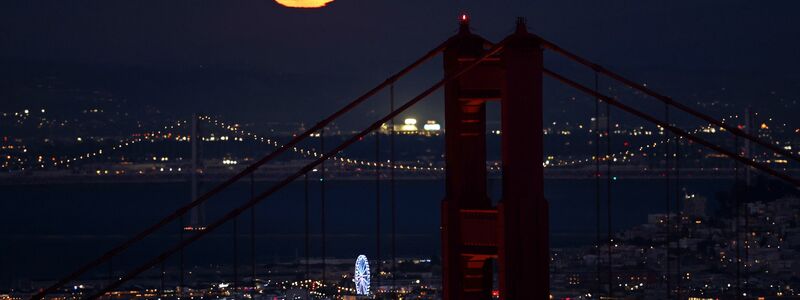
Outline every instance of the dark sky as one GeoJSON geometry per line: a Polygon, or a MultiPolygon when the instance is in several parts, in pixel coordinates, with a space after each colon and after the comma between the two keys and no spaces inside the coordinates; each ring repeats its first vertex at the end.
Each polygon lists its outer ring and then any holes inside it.
{"type": "MultiPolygon", "coordinates": [[[[454,33],[458,12],[469,11],[474,32],[497,41],[512,31],[515,16],[527,17],[531,30],[578,53],[673,95],[705,94],[709,88],[738,87],[744,92],[728,101],[756,102],[758,96],[776,90],[790,97],[800,94],[800,23],[797,19],[800,1],[541,1],[337,0],[324,9],[305,10],[284,8],[269,0],[71,1],[51,0],[0,1],[0,62],[8,66],[3,78],[33,76],[41,73],[54,74],[110,91],[133,102],[157,105],[181,115],[195,110],[216,112],[236,118],[312,121],[358,95],[454,33]]],[[[435,61],[417,77],[397,90],[406,99],[440,75],[440,62],[435,61]]],[[[416,109],[418,114],[437,117],[434,102],[416,109]]],[[[0,93],[3,102],[20,105],[19,99],[0,93]]]]}

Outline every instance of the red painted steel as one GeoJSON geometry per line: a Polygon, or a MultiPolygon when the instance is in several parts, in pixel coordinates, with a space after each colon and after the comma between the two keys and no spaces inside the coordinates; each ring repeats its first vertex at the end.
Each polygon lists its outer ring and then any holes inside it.
{"type": "Polygon", "coordinates": [[[549,239],[548,204],[544,197],[543,138],[543,113],[542,106],[543,84],[543,54],[539,40],[527,32],[524,24],[521,20],[517,25],[516,32],[511,36],[501,57],[506,72],[501,105],[501,130],[503,173],[503,198],[500,204],[503,223],[499,254],[500,272],[500,299],[547,299],[549,295],[549,239]]]}
{"type": "MultiPolygon", "coordinates": [[[[446,161],[447,165],[446,196],[442,205],[443,296],[445,300],[466,299],[491,299],[494,285],[493,260],[498,260],[500,299],[546,299],[549,295],[549,278],[548,207],[543,195],[542,78],[542,49],[538,39],[526,32],[524,22],[518,22],[517,31],[506,39],[506,47],[503,53],[489,60],[460,79],[447,85],[445,89],[446,161]],[[501,100],[502,119],[503,200],[499,207],[494,207],[486,192],[486,118],[485,101],[501,100]]],[[[472,61],[483,52],[489,42],[469,32],[468,24],[463,23],[460,31],[444,51],[445,75],[459,71],[464,63],[472,61]]]]}
{"type": "MultiPolygon", "coordinates": [[[[486,263],[487,259],[492,257],[496,251],[496,238],[493,231],[480,232],[491,236],[473,240],[482,242],[469,243],[465,241],[478,232],[475,231],[481,217],[477,213],[462,214],[462,210],[483,210],[492,209],[492,204],[487,194],[485,104],[486,99],[477,95],[492,93],[487,92],[487,83],[495,79],[484,75],[485,66],[481,65],[462,77],[445,85],[445,126],[446,196],[442,205],[443,285],[444,299],[488,299],[492,286],[492,272],[491,265],[486,263]]],[[[444,72],[445,76],[459,72],[485,54],[488,41],[469,32],[468,21],[462,21],[459,32],[451,41],[443,52],[444,72]]]]}

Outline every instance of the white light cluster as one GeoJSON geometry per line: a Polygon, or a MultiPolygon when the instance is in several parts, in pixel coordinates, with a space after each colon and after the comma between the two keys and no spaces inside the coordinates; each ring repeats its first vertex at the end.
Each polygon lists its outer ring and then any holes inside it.
{"type": "MultiPolygon", "coordinates": [[[[118,143],[110,148],[111,151],[122,149],[143,141],[154,141],[157,137],[166,138],[171,137],[171,133],[159,131],[150,132],[143,135],[145,137],[134,137],[122,140],[118,143]]],[[[95,157],[104,153],[104,149],[103,148],[92,151],[74,157],[51,162],[54,166],[63,165],[80,161],[95,157]]],[[[179,121],[175,123],[177,124],[164,126],[162,130],[167,131],[186,124],[186,121],[179,121]]],[[[162,158],[162,160],[166,160],[166,158],[162,158]]],[[[44,165],[39,166],[44,168],[44,165]]]]}
{"type": "MultiPolygon", "coordinates": [[[[592,162],[597,160],[604,161],[610,160],[617,162],[617,157],[621,155],[620,161],[625,161],[636,155],[629,150],[625,150],[609,155],[604,155],[597,158],[594,156],[588,158],[573,160],[558,160],[558,162],[546,162],[544,167],[553,167],[574,166],[580,164],[592,162]]],[[[663,140],[651,143],[638,147],[638,152],[645,152],[645,149],[651,149],[663,144],[671,142],[674,138],[668,138],[663,140]]],[[[696,134],[700,132],[709,132],[713,133],[714,131],[709,130],[708,128],[714,128],[710,126],[702,126],[689,132],[691,134],[696,134]]],[[[727,119],[723,118],[720,122],[724,123],[727,119]]],[[[676,137],[679,139],[685,139],[682,137],[676,137]]],[[[721,127],[719,130],[724,131],[721,127]]],[[[675,156],[674,152],[672,156],[675,156]]]]}
{"type": "MultiPolygon", "coordinates": [[[[281,144],[275,140],[270,138],[266,138],[241,129],[238,125],[230,125],[207,116],[200,116],[199,119],[206,121],[221,128],[237,134],[244,135],[254,139],[254,140],[266,143],[277,148],[281,146],[281,144]]],[[[392,166],[390,159],[385,162],[379,162],[355,159],[339,156],[333,156],[328,160],[336,161],[347,164],[360,166],[373,167],[389,168],[392,166]]],[[[422,171],[444,171],[445,167],[437,167],[422,165],[408,165],[395,163],[394,168],[399,170],[422,171]]],[[[293,147],[289,149],[296,153],[309,157],[321,157],[325,154],[319,152],[298,147],[293,147]]]]}
{"type": "MultiPolygon", "coordinates": [[[[558,167],[573,166],[598,161],[606,161],[623,162],[629,160],[637,154],[627,150],[598,157],[593,156],[582,159],[570,160],[562,160],[549,157],[543,162],[543,167],[558,167]]],[[[198,118],[233,133],[244,135],[275,147],[282,146],[278,141],[251,133],[241,129],[237,124],[230,125],[207,116],[202,116],[198,118]]],[[[391,161],[381,162],[355,159],[339,156],[332,156],[330,160],[354,166],[390,168],[392,166],[391,161]]],[[[154,141],[156,137],[169,138],[171,133],[159,131],[147,133],[144,137],[135,137],[123,140],[109,150],[118,150],[143,141],[154,141]]],[[[445,167],[436,167],[429,165],[411,165],[394,163],[394,168],[399,170],[441,172],[445,171],[445,167]]],[[[88,159],[104,153],[103,149],[100,149],[70,158],[52,162],[54,166],[62,165],[88,159]]],[[[322,157],[324,153],[298,147],[293,147],[289,150],[307,157],[322,157]]],[[[671,142],[674,138],[669,138],[651,143],[638,147],[638,152],[643,152],[647,149],[653,149],[663,144],[671,142]]],[[[487,164],[488,171],[502,171],[499,162],[487,164]]],[[[174,125],[164,126],[163,130],[166,131],[186,124],[186,121],[179,121],[174,125]]],[[[710,126],[704,126],[689,132],[693,134],[709,131],[710,126]]],[[[223,164],[230,165],[238,164],[238,161],[224,159],[223,164]]],[[[183,142],[189,140],[188,136],[180,136],[175,139],[183,142]]],[[[222,136],[219,140],[228,140],[228,136],[222,136]]],[[[234,140],[243,141],[243,138],[233,137],[234,140]]],[[[318,133],[312,136],[319,137],[318,133]]],[[[684,137],[676,137],[682,139],[684,137]]]]}
{"type": "Polygon", "coordinates": [[[356,295],[369,295],[370,291],[370,270],[368,260],[365,255],[359,255],[355,263],[355,269],[353,278],[356,288],[356,295]]]}

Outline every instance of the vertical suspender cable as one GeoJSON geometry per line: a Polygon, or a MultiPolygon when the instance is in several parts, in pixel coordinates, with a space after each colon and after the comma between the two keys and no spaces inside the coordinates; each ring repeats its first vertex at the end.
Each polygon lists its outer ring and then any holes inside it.
{"type": "MultiPolygon", "coordinates": [[[[751,238],[749,226],[749,219],[748,204],[751,180],[751,168],[745,165],[745,181],[743,194],[745,198],[744,209],[744,230],[745,234],[744,245],[744,271],[745,275],[744,284],[744,292],[749,294],[749,250],[751,242],[750,239],[751,238]]],[[[746,123],[746,131],[748,134],[752,134],[752,129],[755,123],[753,117],[752,109],[746,109],[746,113],[745,117],[746,123]]],[[[746,158],[749,160],[752,152],[752,144],[748,139],[745,143],[746,158]]]]}
{"type": "Polygon", "coordinates": [[[683,213],[681,207],[682,197],[680,186],[680,162],[681,158],[680,143],[680,139],[677,135],[674,140],[675,142],[675,177],[674,181],[675,189],[675,204],[677,220],[676,229],[676,247],[675,251],[676,261],[676,272],[677,276],[676,291],[677,299],[681,299],[682,295],[681,291],[682,277],[683,277],[681,267],[681,245],[682,233],[683,213]]]}
{"type": "Polygon", "coordinates": [[[161,298],[165,298],[166,297],[164,293],[165,285],[165,263],[162,261],[160,265],[160,286],[159,295],[161,298]]]}
{"type": "Polygon", "coordinates": [[[606,139],[607,141],[606,146],[607,178],[607,227],[608,229],[607,234],[608,264],[607,268],[608,274],[608,278],[609,296],[613,296],[613,286],[614,282],[613,277],[612,250],[613,239],[612,234],[613,234],[612,221],[612,207],[611,209],[612,201],[611,195],[612,189],[612,177],[611,168],[612,164],[611,157],[611,131],[612,133],[610,122],[610,104],[606,102],[606,139]]]}
{"type": "MultiPolygon", "coordinates": [[[[740,299],[742,295],[741,288],[741,254],[740,239],[741,241],[740,225],[739,218],[740,220],[741,209],[740,196],[738,192],[739,178],[739,162],[735,160],[734,170],[735,174],[734,179],[733,195],[735,198],[735,212],[734,216],[735,220],[735,228],[736,262],[736,299],[740,299]]],[[[734,150],[737,155],[740,153],[738,136],[734,136],[734,150]]]]}
{"type": "MultiPolygon", "coordinates": [[[[325,183],[326,165],[324,160],[321,164],[320,183],[321,214],[321,227],[322,233],[321,237],[322,251],[322,285],[324,288],[327,275],[326,270],[327,265],[326,264],[326,218],[325,214],[326,206],[325,183]]],[[[324,133],[324,129],[321,129],[319,135],[320,133],[320,143],[321,153],[325,153],[324,133]]]]}
{"type": "MultiPolygon", "coordinates": [[[[665,150],[665,204],[666,211],[665,226],[666,229],[665,244],[666,255],[665,260],[665,272],[666,294],[666,299],[671,299],[671,275],[670,271],[671,259],[670,260],[671,252],[670,248],[671,238],[671,224],[670,219],[671,217],[670,192],[671,194],[670,183],[671,168],[670,163],[670,154],[669,132],[666,128],[662,128],[665,135],[665,140],[664,144],[665,150]]],[[[669,104],[665,104],[664,109],[665,123],[670,124],[669,104]]]]}
{"type": "MultiPolygon", "coordinates": [[[[394,125],[395,127],[394,116],[390,120],[391,133],[390,138],[390,196],[391,218],[391,236],[392,240],[391,244],[392,266],[392,290],[396,290],[396,266],[396,214],[395,179],[395,134],[394,125]]],[[[390,84],[390,110],[394,112],[394,84],[390,84]]]]}
{"type": "Polygon", "coordinates": [[[111,283],[114,281],[113,268],[113,258],[110,258],[108,262],[108,282],[111,283]]]}
{"type": "Polygon", "coordinates": [[[380,131],[375,131],[375,161],[376,163],[375,168],[376,212],[376,257],[377,261],[375,274],[376,286],[380,289],[380,275],[382,262],[381,249],[381,201],[380,178],[381,174],[380,149],[380,131]]]}
{"type": "MultiPolygon", "coordinates": [[[[251,251],[250,255],[251,265],[251,299],[255,299],[256,281],[256,240],[255,236],[256,226],[256,218],[255,205],[251,208],[250,241],[251,251]]],[[[254,183],[254,173],[250,173],[250,199],[255,198],[254,183]]]]}
{"type": "MultiPolygon", "coordinates": [[[[182,247],[179,254],[179,283],[177,291],[177,297],[182,297],[183,292],[183,288],[185,284],[184,260],[184,251],[182,247]]],[[[184,217],[183,213],[180,217],[179,226],[179,237],[181,243],[184,239],[184,217]]],[[[190,138],[195,139],[195,135],[190,138]]],[[[196,170],[192,170],[193,173],[196,170]]]]}
{"type": "Polygon", "coordinates": [[[109,281],[113,281],[114,280],[113,269],[113,258],[109,260],[108,267],[108,279],[109,281]]]}
{"type": "MultiPolygon", "coordinates": [[[[196,114],[192,114],[192,120],[190,132],[190,137],[191,145],[190,147],[192,160],[190,173],[191,184],[190,182],[192,200],[196,199],[196,192],[197,188],[196,183],[197,177],[198,145],[200,141],[198,126],[198,119],[196,114]]],[[[179,285],[177,297],[182,297],[185,284],[185,253],[183,248],[181,247],[179,257],[179,285]]],[[[185,214],[180,214],[179,234],[180,242],[183,242],[184,238],[185,214]]],[[[200,207],[195,207],[189,213],[199,211],[200,207]]]]}
{"type": "Polygon", "coordinates": [[[748,266],[750,263],[749,254],[749,250],[751,243],[751,237],[749,226],[749,213],[748,209],[749,191],[749,185],[746,181],[743,188],[744,189],[742,194],[745,199],[743,206],[744,230],[744,238],[743,242],[744,252],[744,287],[743,292],[749,294],[749,283],[750,267],[748,266]]]}
{"type": "Polygon", "coordinates": [[[305,257],[305,278],[303,279],[309,280],[310,278],[310,240],[309,238],[310,234],[309,206],[309,180],[308,173],[304,173],[304,213],[305,235],[304,245],[305,247],[304,251],[305,257]]]}
{"type": "MultiPolygon", "coordinates": [[[[595,121],[594,125],[595,135],[595,205],[596,229],[595,252],[598,258],[596,261],[596,275],[595,280],[597,285],[596,288],[596,295],[601,295],[601,265],[599,257],[600,257],[601,233],[601,219],[600,212],[601,198],[600,194],[601,182],[600,159],[600,137],[601,137],[599,112],[600,98],[595,98],[595,121]]],[[[595,88],[595,92],[598,92],[599,85],[598,82],[598,73],[594,72],[595,88]]]]}
{"type": "MultiPolygon", "coordinates": [[[[748,199],[749,201],[749,184],[745,181],[742,194],[744,198],[745,196],[742,211],[743,209],[744,229],[744,236],[743,240],[744,256],[743,264],[744,272],[744,285],[743,292],[749,295],[749,274],[750,272],[748,264],[750,263],[749,256],[749,250],[751,243],[751,239],[752,237],[750,233],[749,224],[748,199]]],[[[746,169],[750,167],[745,166],[746,169]]]]}
{"type": "Polygon", "coordinates": [[[233,229],[233,234],[232,232],[233,240],[233,294],[233,299],[238,299],[238,267],[238,216],[233,219],[232,223],[233,229]]]}
{"type": "Polygon", "coordinates": [[[232,223],[233,230],[232,234],[233,258],[233,267],[232,265],[233,280],[232,284],[233,288],[233,299],[238,299],[239,284],[238,275],[239,260],[238,259],[238,222],[239,216],[233,218],[232,223]]]}

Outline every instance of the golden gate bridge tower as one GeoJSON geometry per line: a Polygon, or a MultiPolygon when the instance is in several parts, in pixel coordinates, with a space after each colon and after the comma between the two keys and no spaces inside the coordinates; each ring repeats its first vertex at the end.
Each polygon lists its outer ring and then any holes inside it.
{"type": "MultiPolygon", "coordinates": [[[[515,33],[506,38],[504,50],[499,54],[491,56],[455,80],[445,84],[446,160],[446,196],[442,205],[442,227],[444,299],[491,299],[494,285],[494,261],[498,264],[500,299],[547,299],[549,295],[549,261],[548,206],[543,193],[542,81],[543,73],[542,47],[538,38],[528,33],[523,19],[518,19],[515,33]],[[486,101],[500,101],[501,108],[502,186],[502,198],[496,207],[487,195],[486,140],[486,101]]],[[[459,32],[444,49],[444,68],[446,77],[457,73],[486,54],[491,45],[487,40],[470,32],[468,16],[462,15],[459,32]]]]}

